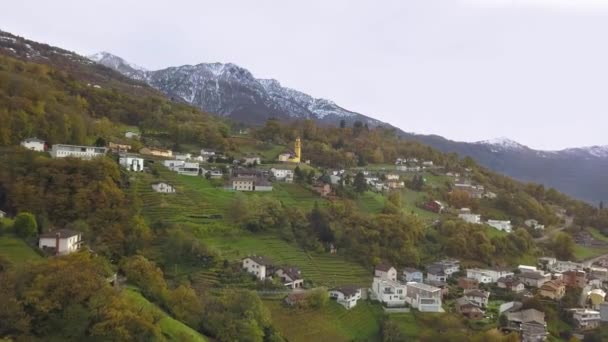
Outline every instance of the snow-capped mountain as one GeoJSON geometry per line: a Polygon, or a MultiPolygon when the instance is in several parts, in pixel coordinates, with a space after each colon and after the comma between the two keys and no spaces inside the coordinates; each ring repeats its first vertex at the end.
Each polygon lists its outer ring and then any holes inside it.
{"type": "Polygon", "coordinates": [[[144,82],[173,98],[196,106],[205,111],[229,117],[253,124],[260,124],[270,117],[281,119],[312,119],[326,123],[338,123],[341,119],[351,123],[358,120],[372,126],[383,125],[380,121],[345,109],[328,100],[315,98],[302,92],[282,86],[276,79],[256,79],[250,71],[231,63],[206,63],[173,67],[152,71],[146,70],[106,51],[89,56],[91,60],[115,70],[130,78],[144,82]]]}

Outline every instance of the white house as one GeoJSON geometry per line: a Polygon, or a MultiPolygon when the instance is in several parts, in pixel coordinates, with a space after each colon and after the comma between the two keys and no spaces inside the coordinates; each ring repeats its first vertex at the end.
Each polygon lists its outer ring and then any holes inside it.
{"type": "Polygon", "coordinates": [[[208,151],[204,149],[201,149],[200,154],[201,157],[205,158],[205,161],[209,159],[211,157],[213,157],[217,154],[213,151],[208,151]]]}
{"type": "Polygon", "coordinates": [[[78,250],[82,242],[82,233],[66,229],[58,229],[60,230],[53,231],[40,235],[39,242],[39,249],[47,249],[51,251],[56,255],[62,255],[69,254],[78,250]]]}
{"type": "Polygon", "coordinates": [[[237,177],[232,179],[232,189],[236,191],[254,191],[254,181],[255,181],[253,177],[237,177]]]}
{"type": "Polygon", "coordinates": [[[279,169],[271,168],[271,171],[272,175],[277,179],[275,180],[284,181],[288,183],[294,182],[293,181],[294,174],[293,170],[287,169],[279,169]]]}
{"type": "Polygon", "coordinates": [[[424,278],[423,277],[423,272],[415,268],[405,267],[407,268],[404,268],[402,276],[402,280],[406,282],[417,282],[422,283],[424,278]]]}
{"type": "Polygon", "coordinates": [[[461,213],[457,216],[461,219],[468,223],[477,224],[481,224],[481,215],[477,214],[467,213],[461,213]]]}
{"type": "Polygon", "coordinates": [[[208,175],[206,174],[208,173],[211,179],[215,179],[222,178],[223,174],[221,170],[215,169],[207,169],[201,168],[202,175],[204,176],[208,175]]]}
{"type": "Polygon", "coordinates": [[[392,266],[387,264],[381,263],[376,266],[374,272],[374,276],[380,278],[384,280],[396,281],[397,279],[397,273],[396,269],[392,266]]]}
{"type": "Polygon", "coordinates": [[[443,266],[436,264],[432,264],[427,267],[427,281],[432,282],[446,282],[448,277],[450,277],[445,273],[445,269],[443,266]]]}
{"type": "Polygon", "coordinates": [[[330,290],[329,293],[330,298],[336,300],[338,304],[340,304],[347,309],[354,308],[357,304],[357,300],[361,299],[362,293],[361,288],[352,286],[344,286],[336,288],[330,290]]]}
{"type": "Polygon", "coordinates": [[[174,157],[177,160],[182,160],[184,161],[192,159],[192,155],[189,153],[185,153],[183,154],[175,154],[174,157]]]}
{"type": "Polygon", "coordinates": [[[512,232],[512,226],[510,221],[508,220],[489,220],[488,219],[487,224],[494,228],[505,232],[510,233],[512,232]]]}
{"type": "Polygon", "coordinates": [[[443,312],[442,305],[442,289],[426,284],[414,282],[410,282],[406,284],[406,302],[420,311],[425,312],[443,312]]]}
{"type": "Polygon", "coordinates": [[[184,164],[176,169],[177,173],[181,175],[194,176],[198,176],[200,168],[199,167],[199,163],[189,162],[184,162],[184,164]]]}
{"type": "Polygon", "coordinates": [[[158,182],[160,183],[156,183],[152,184],[152,187],[154,191],[162,193],[174,193],[176,192],[175,188],[171,185],[163,182],[158,182]]]}
{"type": "Polygon", "coordinates": [[[21,146],[22,146],[27,149],[34,151],[40,152],[44,152],[45,148],[45,141],[37,138],[28,138],[22,141],[21,142],[21,146]]]}
{"type": "Polygon", "coordinates": [[[247,157],[243,158],[243,164],[246,165],[259,165],[261,164],[261,160],[260,157],[247,157]]]}
{"type": "Polygon", "coordinates": [[[107,147],[83,146],[70,145],[58,144],[54,144],[50,152],[52,158],[62,158],[71,157],[83,159],[91,159],[97,157],[104,156],[107,151],[107,147]]]}
{"type": "Polygon", "coordinates": [[[544,230],[544,225],[539,224],[539,222],[537,220],[533,219],[529,219],[523,222],[528,227],[532,228],[536,230],[544,230]]]}
{"type": "Polygon", "coordinates": [[[125,137],[131,139],[138,139],[140,135],[138,133],[130,131],[128,131],[125,133],[125,137]]]}
{"type": "Polygon", "coordinates": [[[173,171],[177,171],[179,168],[184,166],[185,165],[185,161],[179,160],[164,160],[163,163],[164,166],[173,171]]]}
{"type": "Polygon", "coordinates": [[[471,269],[467,269],[467,277],[475,279],[480,283],[496,283],[500,278],[505,277],[513,276],[515,274],[509,270],[497,269],[485,269],[473,268],[471,269]]]}
{"type": "Polygon", "coordinates": [[[140,172],[142,172],[144,168],[144,159],[136,155],[126,154],[124,154],[119,156],[119,164],[123,167],[129,171],[140,172]]]}
{"type": "Polygon", "coordinates": [[[301,271],[298,268],[289,266],[288,266],[278,268],[275,272],[275,275],[279,277],[285,286],[292,289],[301,288],[303,285],[304,281],[301,275],[301,271]]]}
{"type": "Polygon", "coordinates": [[[599,311],[592,310],[588,309],[577,308],[569,310],[573,313],[572,315],[574,320],[579,328],[584,329],[591,329],[595,328],[599,326],[601,322],[601,317],[599,311]]]}
{"type": "Polygon", "coordinates": [[[242,267],[249,273],[254,274],[258,280],[263,280],[272,275],[273,262],[269,259],[265,257],[261,256],[254,256],[245,257],[242,262],[242,267]]]}
{"type": "Polygon", "coordinates": [[[378,277],[374,277],[372,287],[372,298],[376,299],[390,307],[399,306],[404,306],[406,302],[406,285],[400,283],[395,281],[384,279],[378,277]]]}
{"type": "Polygon", "coordinates": [[[386,176],[385,176],[387,181],[398,181],[400,177],[398,174],[386,174],[386,176]]]}
{"type": "Polygon", "coordinates": [[[476,289],[471,289],[469,290],[464,290],[464,297],[471,302],[483,308],[487,307],[490,294],[490,292],[476,289]]]}

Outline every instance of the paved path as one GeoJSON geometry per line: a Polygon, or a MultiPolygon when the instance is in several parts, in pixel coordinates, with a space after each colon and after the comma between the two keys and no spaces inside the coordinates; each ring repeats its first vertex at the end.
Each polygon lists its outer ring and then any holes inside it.
{"type": "Polygon", "coordinates": [[[573,222],[574,218],[573,216],[565,216],[564,219],[565,219],[565,223],[561,226],[556,229],[552,230],[550,233],[546,234],[541,237],[537,238],[534,239],[535,242],[540,242],[544,241],[548,239],[558,232],[563,230],[571,226],[573,222]]]}

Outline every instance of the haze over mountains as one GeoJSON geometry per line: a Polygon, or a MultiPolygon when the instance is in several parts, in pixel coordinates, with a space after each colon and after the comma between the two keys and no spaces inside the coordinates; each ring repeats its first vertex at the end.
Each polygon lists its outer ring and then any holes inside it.
{"type": "MultiPolygon", "coordinates": [[[[128,91],[148,93],[147,87],[137,87],[138,82],[144,82],[175,100],[192,104],[207,112],[213,113],[251,124],[262,124],[269,116],[285,120],[300,119],[311,119],[328,124],[337,124],[344,119],[349,125],[358,120],[372,126],[381,125],[386,127],[390,125],[362,114],[350,111],[328,100],[315,98],[299,91],[285,87],[275,80],[257,79],[249,71],[234,64],[210,63],[172,67],[155,71],[150,71],[108,53],[99,53],[85,58],[69,51],[28,40],[0,31],[0,46],[6,53],[41,62],[63,63],[67,59],[72,61],[68,68],[84,75],[92,82],[108,81],[98,79],[104,70],[89,73],[88,68],[95,65],[93,61],[117,71],[128,78],[136,81],[128,91]]],[[[608,199],[608,147],[600,146],[567,149],[560,151],[538,151],[505,138],[471,143],[454,141],[435,135],[421,135],[399,131],[403,137],[421,142],[445,152],[453,152],[465,156],[470,156],[485,166],[520,180],[536,182],[558,189],[568,194],[594,203],[608,199]]]]}

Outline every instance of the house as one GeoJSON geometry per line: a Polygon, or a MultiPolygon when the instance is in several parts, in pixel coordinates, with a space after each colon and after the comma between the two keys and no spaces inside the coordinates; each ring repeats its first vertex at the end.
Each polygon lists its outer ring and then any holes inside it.
{"type": "Polygon", "coordinates": [[[287,183],[292,183],[293,181],[294,174],[293,170],[287,169],[279,169],[271,168],[271,173],[274,177],[275,179],[279,181],[283,181],[287,183]]]}
{"type": "Polygon", "coordinates": [[[252,156],[248,156],[250,157],[244,157],[242,161],[244,165],[259,165],[261,164],[261,160],[260,157],[252,156]]]}
{"type": "Polygon", "coordinates": [[[247,257],[242,260],[242,267],[249,273],[253,274],[256,278],[260,280],[264,280],[269,277],[273,274],[274,265],[272,261],[264,256],[254,256],[256,255],[247,257]]]}
{"type": "Polygon", "coordinates": [[[391,180],[386,182],[386,186],[390,189],[400,189],[405,188],[405,181],[391,180]]]}
{"type": "Polygon", "coordinates": [[[429,211],[436,213],[441,213],[444,209],[444,207],[442,203],[441,202],[434,200],[433,200],[426,202],[423,206],[423,208],[429,211]]]}
{"type": "Polygon", "coordinates": [[[170,150],[155,148],[150,148],[147,147],[140,149],[139,153],[144,155],[148,155],[160,157],[170,158],[173,156],[173,152],[170,150]]]}
{"type": "Polygon", "coordinates": [[[560,300],[565,294],[565,290],[566,290],[565,286],[563,282],[559,280],[552,280],[544,283],[540,288],[539,295],[555,300],[560,300]]]}
{"type": "Polygon", "coordinates": [[[478,320],[483,319],[485,314],[484,310],[464,297],[462,297],[455,300],[455,311],[468,319],[474,320],[478,320]]]}
{"type": "Polygon", "coordinates": [[[512,276],[508,276],[506,277],[502,277],[498,279],[497,284],[498,288],[506,289],[513,292],[518,293],[519,293],[525,290],[525,287],[523,282],[516,278],[512,276]]]}
{"type": "Polygon", "coordinates": [[[551,280],[551,274],[542,272],[541,270],[537,272],[523,272],[518,275],[518,279],[527,286],[536,288],[540,288],[543,284],[551,280]]]}
{"type": "Polygon", "coordinates": [[[400,283],[392,280],[384,279],[378,277],[374,277],[372,285],[372,298],[377,300],[389,307],[405,306],[406,300],[405,295],[407,290],[406,285],[400,283]]]}
{"type": "Polygon", "coordinates": [[[549,269],[552,271],[558,273],[562,273],[567,271],[576,270],[580,270],[584,269],[584,265],[581,263],[574,262],[570,261],[566,261],[556,260],[555,264],[549,269]]]}
{"type": "Polygon", "coordinates": [[[138,172],[142,172],[144,169],[144,159],[142,158],[137,155],[129,154],[123,154],[119,156],[119,164],[127,170],[129,171],[138,172]]]}
{"type": "Polygon", "coordinates": [[[459,277],[457,285],[464,290],[476,289],[479,287],[479,283],[476,279],[464,277],[459,277]]]}
{"type": "Polygon", "coordinates": [[[471,213],[470,209],[468,208],[462,208],[459,213],[458,217],[468,223],[477,224],[481,224],[481,215],[471,213]]]}
{"type": "Polygon", "coordinates": [[[215,156],[216,154],[216,152],[212,151],[208,151],[204,149],[201,149],[200,152],[200,156],[205,160],[203,161],[208,161],[209,159],[210,158],[215,156]]]}
{"type": "Polygon", "coordinates": [[[108,146],[110,151],[117,154],[130,152],[129,151],[131,150],[131,145],[125,144],[121,144],[117,143],[109,142],[108,146]]]}
{"type": "Polygon", "coordinates": [[[327,197],[330,193],[331,195],[331,188],[330,184],[319,182],[315,184],[312,189],[322,197],[327,197]]]}
{"type": "Polygon", "coordinates": [[[588,300],[591,304],[592,309],[600,309],[600,305],[605,302],[606,295],[605,291],[599,288],[596,288],[592,290],[587,292],[587,296],[588,300]]]}
{"type": "Polygon", "coordinates": [[[288,266],[284,266],[279,268],[275,271],[275,275],[279,277],[282,281],[283,285],[292,289],[301,288],[303,285],[304,280],[301,276],[301,271],[296,267],[288,266]]]}
{"type": "Polygon", "coordinates": [[[63,158],[70,157],[88,160],[93,158],[100,157],[105,155],[107,151],[107,147],[83,146],[70,145],[58,144],[53,144],[50,154],[52,158],[63,158]]]}
{"type": "Polygon", "coordinates": [[[308,293],[304,292],[292,292],[287,295],[284,300],[285,305],[292,307],[294,306],[298,306],[303,304],[307,302],[308,297],[308,293]]]}
{"type": "Polygon", "coordinates": [[[44,152],[45,150],[45,141],[34,137],[35,138],[28,138],[21,141],[20,145],[25,148],[34,151],[40,152],[44,152]]]}
{"type": "Polygon", "coordinates": [[[544,225],[539,224],[539,222],[537,220],[533,219],[529,219],[525,221],[524,222],[524,223],[527,227],[532,228],[536,230],[544,230],[544,225]]]}
{"type": "Polygon", "coordinates": [[[481,196],[484,198],[490,199],[494,199],[497,198],[497,194],[493,192],[489,191],[487,191],[481,196]]]}
{"type": "Polygon", "coordinates": [[[512,226],[510,221],[508,220],[488,220],[486,223],[490,226],[498,230],[510,233],[512,232],[512,226]]]}
{"type": "Polygon", "coordinates": [[[473,289],[469,290],[464,290],[464,297],[468,300],[477,305],[480,307],[484,308],[488,305],[488,301],[490,296],[490,292],[477,289],[473,289]]]}
{"type": "Polygon", "coordinates": [[[587,284],[586,272],[582,270],[571,270],[562,273],[562,281],[566,287],[571,287],[584,288],[587,284]]]}
{"type": "Polygon", "coordinates": [[[414,282],[410,282],[406,284],[406,302],[420,311],[425,312],[443,312],[442,305],[442,293],[441,289],[427,284],[414,282]]]}
{"type": "Polygon", "coordinates": [[[48,232],[40,235],[38,247],[41,249],[51,251],[55,255],[63,255],[75,252],[80,248],[82,241],[82,233],[66,229],[60,229],[54,231],[48,232]]]}
{"type": "Polygon", "coordinates": [[[507,329],[517,331],[521,334],[522,341],[527,342],[531,342],[544,341],[548,335],[546,327],[545,317],[544,313],[535,309],[521,310],[523,311],[508,312],[505,314],[507,318],[507,329]]]}
{"type": "Polygon", "coordinates": [[[139,139],[140,135],[138,133],[130,131],[128,131],[125,133],[125,137],[131,139],[139,139]]]}
{"type": "Polygon", "coordinates": [[[572,316],[578,328],[584,330],[593,329],[599,327],[601,320],[601,316],[599,311],[592,310],[588,309],[579,308],[578,308],[568,310],[572,312],[572,316]]]}
{"type": "Polygon", "coordinates": [[[407,267],[403,269],[402,276],[402,280],[406,282],[417,282],[422,283],[423,281],[423,272],[415,268],[407,267]]]}
{"type": "Polygon", "coordinates": [[[502,314],[508,312],[515,312],[519,311],[523,307],[523,303],[518,301],[510,301],[512,302],[507,302],[500,305],[499,310],[499,314],[502,314]]]}
{"type": "Polygon", "coordinates": [[[359,299],[361,300],[362,292],[360,287],[352,286],[344,286],[340,287],[334,288],[329,291],[330,298],[336,300],[338,304],[340,304],[346,308],[346,309],[350,309],[356,306],[359,299]]]}
{"type": "Polygon", "coordinates": [[[209,176],[209,178],[214,179],[218,179],[223,177],[223,174],[221,170],[215,169],[205,169],[201,167],[201,174],[206,177],[209,176]]]}
{"type": "Polygon", "coordinates": [[[163,182],[160,182],[152,184],[152,187],[154,191],[162,193],[175,193],[176,191],[174,187],[173,186],[163,182]]]}
{"type": "Polygon", "coordinates": [[[446,274],[443,266],[435,264],[430,264],[432,265],[427,266],[427,281],[438,282],[446,282],[449,276],[446,274]]]}
{"type": "Polygon", "coordinates": [[[537,267],[533,266],[525,265],[519,265],[517,269],[522,272],[538,272],[538,271],[537,267]]]}
{"type": "Polygon", "coordinates": [[[337,175],[330,175],[330,183],[333,185],[338,185],[340,183],[341,179],[341,177],[337,175]]]}
{"type": "Polygon", "coordinates": [[[479,186],[473,185],[466,183],[456,183],[453,188],[456,190],[462,191],[467,193],[471,198],[480,199],[483,197],[484,192],[484,188],[483,186],[479,186]]]}
{"type": "Polygon", "coordinates": [[[597,267],[593,266],[595,267],[590,267],[589,270],[590,275],[600,280],[601,281],[608,281],[608,268],[602,267],[597,267]]]}
{"type": "Polygon", "coordinates": [[[180,160],[184,161],[192,159],[192,155],[189,153],[184,153],[182,154],[175,154],[174,156],[175,160],[180,160]]]}
{"type": "Polygon", "coordinates": [[[433,264],[442,266],[446,275],[451,276],[452,274],[460,271],[460,261],[459,261],[455,259],[445,259],[434,263],[433,264]]]}
{"type": "Polygon", "coordinates": [[[176,172],[181,175],[192,176],[198,176],[200,171],[199,163],[191,162],[184,162],[182,165],[177,167],[176,172]]]}
{"type": "Polygon", "coordinates": [[[254,187],[255,179],[251,177],[237,177],[232,179],[232,189],[236,191],[254,191],[254,187]]]}
{"type": "Polygon", "coordinates": [[[508,269],[504,268],[486,269],[473,268],[471,269],[467,269],[467,277],[475,279],[480,283],[496,283],[500,278],[514,275],[515,274],[508,269]]]}
{"type": "Polygon", "coordinates": [[[255,180],[254,185],[254,191],[261,192],[270,191],[274,190],[273,189],[272,183],[263,178],[259,178],[255,180]]]}
{"type": "Polygon", "coordinates": [[[280,153],[278,157],[278,161],[283,162],[287,162],[291,157],[292,159],[293,154],[289,153],[280,153]]]}
{"type": "Polygon", "coordinates": [[[374,276],[380,278],[384,280],[397,281],[397,272],[395,268],[391,265],[385,263],[381,263],[377,265],[376,266],[374,272],[374,276]]]}

